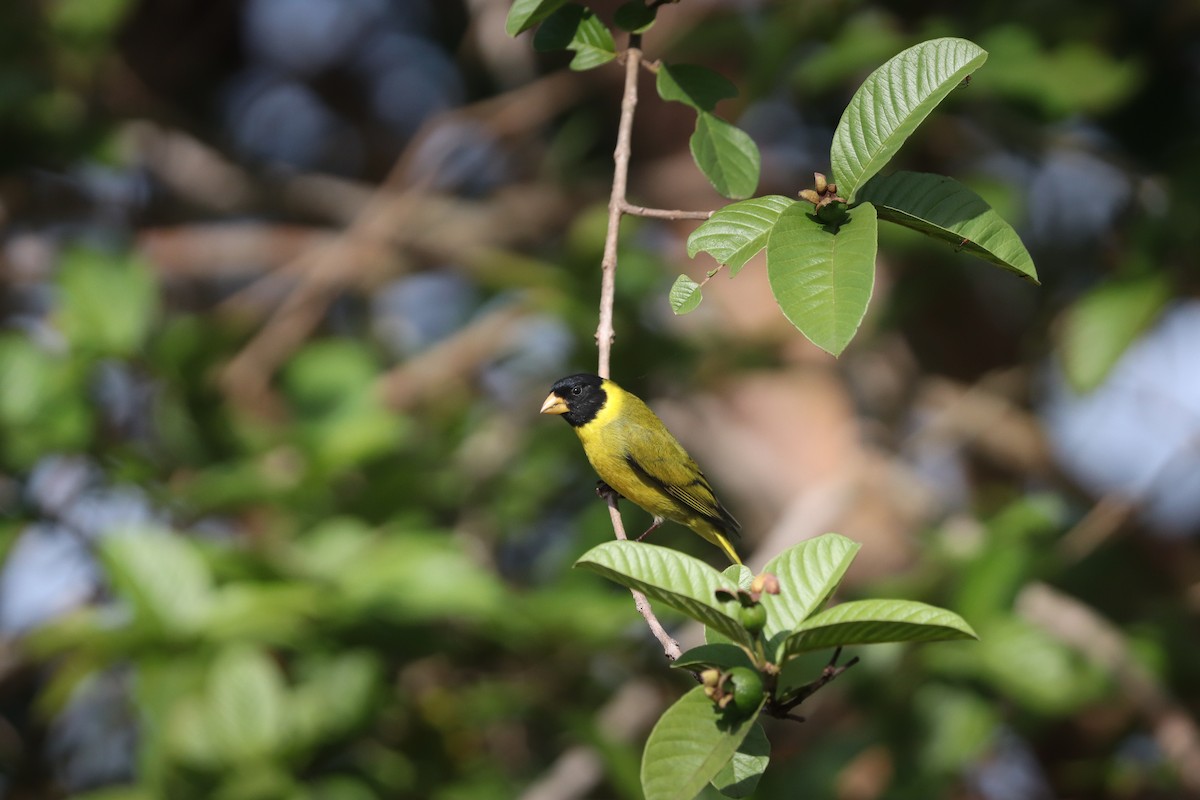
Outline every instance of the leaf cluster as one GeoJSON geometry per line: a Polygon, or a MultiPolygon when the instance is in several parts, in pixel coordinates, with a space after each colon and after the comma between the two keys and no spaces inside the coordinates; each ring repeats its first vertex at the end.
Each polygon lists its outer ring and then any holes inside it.
{"type": "Polygon", "coordinates": [[[648,800],[694,797],[710,780],[718,789],[734,787],[729,796],[741,797],[753,789],[768,760],[761,731],[744,751],[742,747],[761,713],[787,718],[797,706],[839,672],[833,662],[830,674],[802,686],[789,686],[778,679],[791,662],[804,653],[847,646],[892,642],[924,642],[976,638],[973,629],[955,613],[914,601],[874,599],[827,605],[860,546],[847,538],[830,533],[794,546],[769,561],[757,579],[743,566],[733,566],[722,573],[689,556],[667,548],[633,542],[609,541],[585,553],[575,564],[628,587],[705,625],[707,644],[684,653],[675,665],[698,673],[704,681],[664,713],[648,740],[642,764],[642,785],[648,800]],[[726,770],[736,770],[737,780],[730,780],[726,770]]]}

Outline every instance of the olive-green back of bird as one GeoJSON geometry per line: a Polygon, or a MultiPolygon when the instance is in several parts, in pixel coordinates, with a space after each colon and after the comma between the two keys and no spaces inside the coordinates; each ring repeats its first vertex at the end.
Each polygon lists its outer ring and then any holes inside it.
{"type": "Polygon", "coordinates": [[[737,538],[740,526],[718,500],[710,484],[695,462],[652,410],[640,399],[608,379],[601,384],[608,398],[591,423],[575,427],[589,460],[599,476],[617,492],[658,518],[685,525],[721,549],[736,563],[741,563],[729,539],[737,538]]]}

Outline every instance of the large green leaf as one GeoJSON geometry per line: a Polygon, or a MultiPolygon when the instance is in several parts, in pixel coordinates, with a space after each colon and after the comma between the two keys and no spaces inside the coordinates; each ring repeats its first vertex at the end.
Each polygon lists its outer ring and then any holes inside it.
{"type": "Polygon", "coordinates": [[[703,687],[696,687],[682,697],[663,714],[649,736],[643,756],[641,772],[642,786],[646,800],[692,800],[728,763],[754,726],[758,712],[738,719],[720,709],[704,692],[703,687]]]}
{"type": "Polygon", "coordinates": [[[765,246],[770,232],[783,212],[797,202],[778,195],[768,195],[731,204],[719,210],[694,230],[688,239],[687,246],[688,256],[694,258],[697,252],[706,251],[719,263],[727,265],[731,276],[736,275],[750,258],[765,246]]]}
{"type": "Polygon", "coordinates": [[[962,618],[950,611],[914,601],[873,599],[840,604],[817,614],[804,621],[783,643],[783,657],[810,651],[842,646],[890,642],[919,642],[977,638],[975,632],[962,618]]]}
{"type": "Polygon", "coordinates": [[[275,751],[284,743],[288,730],[286,716],[287,689],[277,666],[263,651],[247,647],[231,647],[222,652],[214,663],[209,679],[207,711],[213,737],[228,761],[252,760],[275,751]]]}
{"type": "Polygon", "coordinates": [[[541,51],[570,50],[576,54],[569,65],[570,69],[580,71],[593,68],[612,60],[616,57],[615,44],[611,33],[591,10],[576,4],[571,4],[560,8],[544,20],[534,36],[534,48],[541,51]]]}
{"type": "Polygon", "coordinates": [[[750,797],[756,787],[770,760],[770,744],[760,723],[757,720],[731,759],[710,782],[725,797],[738,798],[750,797]]]}
{"type": "Polygon", "coordinates": [[[59,276],[60,300],[57,315],[60,326],[74,348],[104,355],[129,356],[138,351],[145,340],[158,313],[159,302],[157,283],[153,271],[138,260],[94,250],[77,249],[66,252],[59,276]]]}
{"type": "Polygon", "coordinates": [[[1060,357],[1069,382],[1079,392],[1089,391],[1100,384],[1130,344],[1155,320],[1170,296],[1170,285],[1159,275],[1144,275],[1104,283],[1094,288],[1074,303],[1066,312],[1061,331],[1060,357]]]}
{"type": "Polygon", "coordinates": [[[288,706],[290,723],[289,743],[309,746],[334,737],[351,729],[370,713],[381,682],[381,673],[376,655],[367,651],[359,650],[340,654],[306,664],[306,674],[292,692],[288,706]]]}
{"type": "Polygon", "coordinates": [[[514,0],[506,18],[505,29],[509,36],[514,36],[532,27],[548,17],[567,2],[567,0],[514,0]]]}
{"type": "Polygon", "coordinates": [[[778,633],[792,631],[828,601],[862,545],[836,533],[827,533],[789,548],[767,563],[762,570],[777,575],[781,590],[778,595],[763,594],[762,601],[768,612],[767,623],[764,633],[768,639],[778,633]]]}
{"type": "Polygon", "coordinates": [[[691,151],[695,162],[716,190],[723,196],[735,199],[746,198],[753,193],[758,184],[760,168],[760,152],[750,136],[743,131],[708,112],[698,112],[695,130],[689,141],[691,151]]]}
{"type": "Polygon", "coordinates": [[[737,643],[748,646],[752,644],[750,635],[730,613],[736,613],[737,602],[721,603],[716,599],[717,589],[734,589],[727,578],[700,560],[671,549],[645,543],[625,541],[609,541],[589,550],[576,562],[575,566],[593,571],[629,588],[638,590],[651,599],[663,603],[717,631],[737,643]]]}
{"type": "Polygon", "coordinates": [[[879,217],[953,244],[955,248],[1011,271],[1036,284],[1038,279],[1032,259],[1014,229],[993,210],[978,194],[952,178],[933,174],[901,171],[890,175],[875,177],[862,187],[858,195],[860,201],[869,202],[876,207],[879,217]]]}
{"type": "Polygon", "coordinates": [[[981,675],[1001,692],[1018,704],[1034,713],[1049,716],[1067,715],[1090,703],[1094,703],[1106,694],[1110,679],[1103,669],[1047,631],[1023,619],[1011,618],[999,619],[983,628],[983,636],[974,655],[978,658],[981,675]]]}
{"type": "Polygon", "coordinates": [[[210,614],[214,600],[212,581],[207,566],[191,544],[183,537],[164,532],[121,533],[106,536],[101,543],[100,553],[116,591],[130,601],[139,616],[152,620],[174,634],[196,633],[210,614]]]}
{"type": "Polygon", "coordinates": [[[785,316],[812,342],[833,355],[841,354],[862,323],[873,290],[877,241],[877,218],[873,205],[864,204],[849,210],[848,219],[836,230],[811,218],[809,204],[797,203],[783,211],[767,239],[768,276],[773,293],[785,316]]]}
{"type": "Polygon", "coordinates": [[[714,71],[702,66],[687,64],[674,65],[663,63],[658,70],[656,80],[656,89],[663,100],[683,103],[692,107],[698,111],[712,111],[720,100],[736,96],[738,90],[728,79],[714,71]]]}
{"type": "Polygon", "coordinates": [[[858,89],[848,105],[835,131],[830,156],[833,175],[841,195],[849,201],[854,201],[859,187],[882,169],[916,128],[947,95],[986,60],[987,53],[972,42],[956,38],[941,38],[920,43],[898,54],[872,73],[858,89]]]}

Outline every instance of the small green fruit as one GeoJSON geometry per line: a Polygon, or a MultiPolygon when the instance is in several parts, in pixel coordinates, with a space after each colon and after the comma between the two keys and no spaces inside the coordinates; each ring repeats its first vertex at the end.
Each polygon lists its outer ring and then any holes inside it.
{"type": "Polygon", "coordinates": [[[767,612],[765,607],[759,603],[755,603],[751,605],[741,607],[739,611],[739,621],[746,630],[753,634],[757,634],[761,632],[765,626],[767,619],[767,612]]]}
{"type": "Polygon", "coordinates": [[[763,699],[764,687],[761,674],[755,670],[745,667],[734,667],[729,672],[728,683],[732,683],[733,704],[741,716],[747,716],[757,710],[763,699]]]}

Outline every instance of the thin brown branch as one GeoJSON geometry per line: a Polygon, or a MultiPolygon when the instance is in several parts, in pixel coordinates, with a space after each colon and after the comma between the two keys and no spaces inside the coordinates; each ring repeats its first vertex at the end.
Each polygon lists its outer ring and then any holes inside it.
{"type": "Polygon", "coordinates": [[[596,340],[599,351],[598,374],[604,378],[610,377],[611,348],[615,335],[613,324],[613,310],[615,295],[615,279],[620,222],[626,198],[631,146],[632,123],[637,103],[637,82],[641,51],[631,43],[625,57],[625,78],[617,140],[614,152],[614,174],[609,206],[608,224],[601,266],[602,272],[601,296],[596,340]]]}
{"type": "Polygon", "coordinates": [[[764,710],[767,714],[783,719],[788,719],[799,722],[805,721],[803,717],[791,714],[791,711],[829,683],[859,662],[859,658],[855,656],[842,666],[837,663],[842,653],[842,647],[838,647],[818,678],[803,687],[792,696],[784,702],[770,701],[764,710]]]}
{"type": "Polygon", "coordinates": [[[501,307],[480,317],[451,336],[382,375],[376,382],[376,392],[385,405],[394,411],[405,411],[434,400],[453,386],[462,385],[488,360],[494,358],[510,345],[517,328],[529,312],[521,304],[501,307]]]}
{"type": "Polygon", "coordinates": [[[446,111],[426,121],[408,144],[383,181],[339,236],[318,250],[305,252],[281,269],[298,274],[298,280],[256,334],[224,368],[219,380],[226,394],[248,407],[270,406],[270,381],[280,365],[317,327],[338,295],[363,276],[363,260],[355,257],[358,252],[375,252],[390,245],[391,232],[421,208],[428,189],[435,184],[441,163],[421,164],[422,170],[414,170],[425,141],[445,123],[466,120],[486,125],[500,136],[531,128],[561,108],[572,98],[569,79],[548,78],[486,101],[446,111]]]}
{"type": "MultiPolygon", "coordinates": [[[[637,85],[639,68],[641,62],[640,37],[632,35],[624,56],[625,76],[617,140],[614,152],[614,173],[609,205],[608,224],[601,266],[602,281],[596,340],[598,348],[598,374],[606,378],[610,376],[611,349],[614,338],[613,317],[620,219],[629,207],[626,198],[631,147],[632,125],[638,97],[637,85]]],[[[631,588],[635,605],[662,646],[665,654],[674,662],[682,653],[680,646],[665,630],[656,617],[645,595],[631,588]]],[[[620,540],[627,540],[619,510],[617,495],[611,491],[606,495],[615,536],[620,540]]]]}
{"type": "MultiPolygon", "coordinates": [[[[664,653],[671,661],[675,661],[683,654],[678,642],[669,635],[654,614],[648,600],[642,592],[633,589],[629,589],[635,601],[635,607],[645,620],[651,631],[663,647],[664,653]]],[[[615,536],[618,540],[627,541],[628,537],[624,529],[618,505],[618,495],[606,486],[607,491],[600,491],[601,495],[606,499],[615,536]]]]}
{"type": "Polygon", "coordinates": [[[712,215],[714,211],[696,211],[650,208],[636,205],[623,201],[621,207],[622,213],[645,217],[670,220],[682,220],[687,219],[708,220],[712,215]]]}

